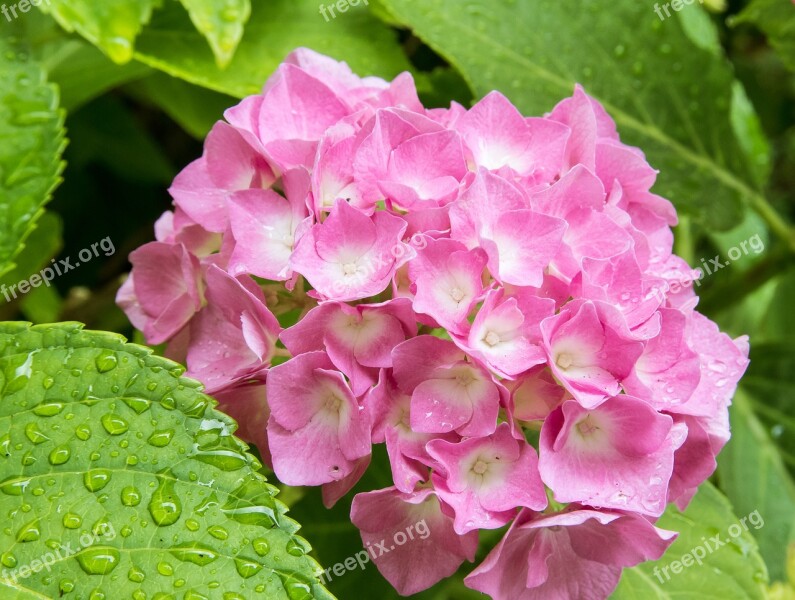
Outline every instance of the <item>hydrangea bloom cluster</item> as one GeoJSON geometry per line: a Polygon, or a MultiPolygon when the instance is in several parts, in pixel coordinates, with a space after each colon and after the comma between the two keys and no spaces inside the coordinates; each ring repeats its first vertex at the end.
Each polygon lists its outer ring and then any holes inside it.
{"type": "Polygon", "coordinates": [[[282,483],[322,487],[325,504],[334,504],[358,482],[370,463],[372,444],[386,443],[394,486],[355,495],[351,517],[368,545],[385,539],[424,519],[431,535],[374,558],[380,572],[404,595],[424,590],[474,558],[480,530],[511,526],[489,556],[466,577],[466,584],[497,599],[604,598],[616,587],[622,569],[662,555],[676,534],[653,526],[670,501],[683,508],[715,467],[715,457],[729,438],[727,405],[747,364],[747,339],[732,340],[697,311],[693,288],[668,285],[699,277],[671,248],[676,213],[669,201],[650,192],[656,173],[639,149],[622,144],[609,114],[579,87],[544,117],[525,117],[501,93],[493,92],[469,108],[424,109],[407,72],[390,82],[356,76],[345,64],[302,48],[289,55],[260,93],[229,109],[208,135],[202,157],[185,168],[170,189],[176,207],[156,224],[156,240],[131,253],[132,271],[117,300],[151,344],[163,343],[241,424],[241,435],[256,443],[282,483]],[[278,318],[296,320],[296,324],[283,330],[278,318]]]}

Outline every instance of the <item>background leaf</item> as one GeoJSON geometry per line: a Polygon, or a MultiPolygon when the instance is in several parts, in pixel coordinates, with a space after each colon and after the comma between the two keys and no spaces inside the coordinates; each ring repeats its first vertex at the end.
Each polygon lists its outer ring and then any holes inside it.
{"type": "Polygon", "coordinates": [[[215,56],[218,66],[222,68],[228,65],[242,37],[245,25],[250,15],[251,9],[250,0],[180,0],[182,4],[190,14],[191,20],[199,32],[206,37],[215,56]]]}
{"type": "Polygon", "coordinates": [[[700,600],[704,598],[759,599],[766,598],[764,583],[768,577],[755,541],[749,530],[754,532],[754,524],[747,520],[748,529],[743,529],[739,521],[749,513],[734,513],[726,498],[712,484],[704,483],[691,503],[683,513],[671,505],[655,526],[680,532],[679,537],[659,561],[645,563],[624,571],[618,587],[611,598],[615,600],[642,600],[657,599],[700,600]],[[706,557],[701,565],[695,563],[676,574],[669,569],[670,580],[661,570],[699,546],[705,549],[706,557]],[[708,540],[716,535],[727,543],[711,552],[706,551],[704,537],[708,540]],[[734,525],[740,528],[740,536],[732,537],[734,525]]]}
{"type": "Polygon", "coordinates": [[[104,0],[100,2],[89,0],[48,0],[41,3],[41,9],[50,12],[63,28],[70,32],[75,31],[100,48],[110,59],[119,64],[127,63],[132,59],[135,40],[145,23],[149,21],[153,10],[161,4],[163,0],[104,0]]]}
{"type": "Polygon", "coordinates": [[[743,23],[750,23],[756,26],[766,34],[770,42],[778,52],[781,59],[790,69],[795,70],[795,6],[791,0],[754,0],[731,22],[736,24],[743,23]]]}
{"type": "Polygon", "coordinates": [[[30,59],[26,48],[11,44],[8,38],[0,38],[0,199],[0,277],[13,267],[13,260],[33,228],[52,192],[60,181],[59,177],[63,167],[61,155],[65,146],[63,123],[64,115],[58,108],[58,94],[56,88],[47,82],[45,73],[39,65],[30,59]]]}
{"type": "Polygon", "coordinates": [[[738,514],[747,514],[757,509],[765,521],[765,526],[752,532],[757,539],[772,580],[786,581],[787,549],[795,550],[795,486],[765,428],[754,413],[749,398],[742,388],[735,397],[731,410],[732,440],[720,456],[718,474],[721,487],[732,501],[738,514]]]}
{"type": "Polygon", "coordinates": [[[23,323],[0,324],[0,420],[6,421],[0,441],[0,510],[7,521],[0,535],[1,563],[17,576],[5,572],[0,580],[0,595],[59,597],[75,589],[110,598],[147,596],[183,587],[188,598],[244,598],[258,594],[270,599],[332,598],[313,577],[319,566],[306,555],[309,545],[295,534],[299,525],[285,515],[286,509],[275,497],[276,490],[257,472],[261,464],[246,452],[247,446],[232,435],[236,423],[213,408],[215,401],[201,393],[199,383],[181,377],[183,368],[113,334],[83,331],[78,324],[33,326],[23,323]],[[45,571],[40,561],[46,556],[58,557],[45,571]]]}
{"type": "Polygon", "coordinates": [[[170,3],[156,13],[150,25],[139,38],[136,50],[138,60],[174,76],[220,92],[239,97],[259,92],[265,81],[289,52],[301,45],[348,62],[356,73],[392,77],[409,68],[409,63],[397,43],[395,33],[372,16],[364,5],[352,8],[346,13],[326,22],[320,13],[317,0],[270,0],[255,3],[242,40],[232,60],[226,69],[219,69],[211,52],[205,47],[184,11],[177,5],[170,3]]]}

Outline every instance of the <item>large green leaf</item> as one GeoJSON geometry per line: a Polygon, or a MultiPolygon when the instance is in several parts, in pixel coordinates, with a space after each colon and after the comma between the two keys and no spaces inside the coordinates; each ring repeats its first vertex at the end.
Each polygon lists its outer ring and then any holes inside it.
{"type": "Polygon", "coordinates": [[[354,70],[363,75],[376,75],[391,77],[410,67],[396,39],[395,33],[371,15],[363,4],[326,22],[321,14],[317,0],[270,0],[255,3],[243,37],[233,59],[225,69],[220,69],[185,13],[178,5],[168,4],[154,15],[152,22],[137,40],[136,58],[171,75],[217,91],[239,97],[259,92],[266,79],[290,51],[302,45],[348,62],[354,70]]]}
{"type": "Polygon", "coordinates": [[[56,88],[47,82],[43,69],[29,57],[25,48],[12,45],[8,38],[0,38],[0,277],[13,267],[13,260],[33,228],[53,190],[59,182],[63,165],[61,157],[65,144],[62,113],[58,108],[58,94],[56,88]]]}
{"type": "Polygon", "coordinates": [[[733,22],[738,23],[752,23],[765,33],[783,61],[790,69],[795,70],[795,4],[790,0],[753,0],[733,22]]]}
{"type": "Polygon", "coordinates": [[[0,324],[0,449],[0,511],[6,521],[0,534],[1,559],[0,598],[58,598],[75,589],[85,598],[168,598],[176,591],[180,598],[253,598],[300,600],[333,598],[314,578],[320,567],[307,554],[309,545],[296,534],[298,524],[285,515],[286,507],[275,498],[276,490],[257,472],[261,465],[233,435],[235,421],[214,409],[214,400],[201,393],[199,383],[181,377],[183,368],[113,334],[83,331],[78,323],[34,326],[23,323],[0,324]]]}
{"type": "Polygon", "coordinates": [[[765,598],[764,585],[767,579],[766,570],[751,532],[759,522],[754,515],[750,520],[745,512],[736,516],[726,498],[709,483],[704,483],[686,510],[682,513],[672,505],[655,525],[659,527],[680,532],[679,537],[659,561],[646,563],[624,571],[618,587],[611,598],[615,600],[651,600],[655,599],[702,600],[707,598],[740,600],[765,598]],[[690,566],[678,566],[679,573],[674,573],[669,566],[675,561],[681,561],[686,554],[691,554],[690,566]],[[693,554],[705,555],[700,564],[694,561],[693,554]],[[717,535],[725,544],[721,546],[711,540],[717,535]],[[747,527],[741,525],[743,517],[747,527]]]}
{"type": "Polygon", "coordinates": [[[231,59],[242,37],[245,25],[250,15],[251,9],[250,0],[180,0],[189,13],[192,21],[196,27],[207,39],[220,67],[225,67],[231,59]]]}
{"type": "MultiPolygon", "coordinates": [[[[572,93],[576,81],[602,102],[617,123],[623,140],[640,147],[660,173],[655,191],[672,199],[678,207],[713,228],[726,229],[739,220],[742,199],[766,207],[754,188],[750,169],[733,132],[730,119],[733,77],[727,62],[717,54],[714,42],[693,42],[696,33],[712,26],[701,21],[685,30],[678,12],[661,22],[649,1],[619,0],[606,5],[595,0],[468,0],[464,5],[456,0],[379,0],[399,20],[460,70],[479,97],[494,89],[502,91],[527,114],[541,114],[572,93]]],[[[681,12],[702,10],[695,3],[681,12]]]]}
{"type": "MultiPolygon", "coordinates": [[[[786,564],[788,546],[795,552],[795,486],[781,459],[780,455],[768,432],[754,413],[750,399],[742,388],[736,394],[732,408],[732,439],[719,458],[719,478],[721,487],[732,501],[738,514],[746,514],[756,509],[765,518],[765,526],[753,532],[758,541],[772,580],[786,581],[786,564]]],[[[786,415],[788,420],[792,426],[792,416],[786,415]]]]}

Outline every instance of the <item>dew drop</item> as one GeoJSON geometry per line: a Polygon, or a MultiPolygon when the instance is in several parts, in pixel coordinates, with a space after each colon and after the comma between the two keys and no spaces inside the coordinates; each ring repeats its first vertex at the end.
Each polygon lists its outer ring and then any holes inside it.
{"type": "Polygon", "coordinates": [[[103,350],[101,354],[96,358],[95,363],[97,370],[101,373],[105,373],[115,369],[118,363],[118,360],[115,354],[111,351],[107,350],[103,350]]]}
{"type": "Polygon", "coordinates": [[[226,540],[228,537],[228,533],[226,529],[219,525],[215,525],[208,528],[208,533],[217,539],[222,540],[226,540]]]}
{"type": "Polygon", "coordinates": [[[188,518],[190,519],[187,519],[185,524],[187,528],[189,530],[194,532],[198,530],[200,526],[198,521],[194,520],[196,519],[188,518]]]}
{"type": "Polygon", "coordinates": [[[86,441],[90,438],[92,433],[90,428],[87,424],[83,424],[75,428],[75,433],[76,437],[82,441],[86,441]]]}
{"type": "Polygon", "coordinates": [[[84,572],[91,575],[104,575],[110,573],[118,565],[120,558],[120,553],[116,548],[105,546],[94,546],[84,549],[77,554],[77,560],[84,572]]]}
{"type": "Polygon", "coordinates": [[[195,542],[174,547],[170,550],[171,554],[183,562],[190,562],[202,566],[209,564],[218,558],[218,554],[211,548],[202,544],[195,542]]]}
{"type": "Polygon", "coordinates": [[[84,475],[84,485],[89,491],[96,492],[102,489],[107,485],[111,478],[111,472],[106,469],[94,469],[86,472],[84,475]]]}
{"type": "Polygon", "coordinates": [[[101,423],[107,432],[112,435],[119,435],[128,431],[130,425],[121,416],[111,413],[101,416],[101,423]]]}
{"type": "Polygon", "coordinates": [[[279,573],[284,588],[290,600],[312,600],[314,597],[312,593],[312,582],[297,573],[287,575],[279,573]]]}
{"type": "Polygon", "coordinates": [[[133,486],[126,486],[121,493],[121,499],[122,503],[126,506],[137,506],[141,501],[142,496],[140,491],[133,486]]]}
{"type": "Polygon", "coordinates": [[[263,538],[257,538],[251,543],[255,551],[259,556],[263,556],[267,555],[270,549],[268,542],[263,538]]]}
{"type": "Polygon", "coordinates": [[[169,563],[163,561],[158,563],[157,568],[158,573],[164,576],[169,576],[173,575],[173,566],[169,563]]]}
{"type": "Polygon", "coordinates": [[[17,560],[15,556],[9,551],[3,553],[0,557],[0,562],[4,566],[8,568],[14,568],[17,564],[17,560]]]}
{"type": "Polygon", "coordinates": [[[17,542],[30,542],[40,540],[41,530],[40,525],[38,520],[34,520],[23,526],[17,533],[17,542]]]}
{"type": "Polygon", "coordinates": [[[148,507],[150,513],[155,523],[160,526],[167,526],[176,522],[180,517],[182,510],[182,505],[180,500],[177,496],[174,487],[174,481],[172,475],[167,471],[164,473],[160,474],[158,487],[153,494],[148,507]]]}
{"type": "Polygon", "coordinates": [[[301,544],[298,540],[292,538],[287,542],[286,549],[287,553],[293,556],[303,556],[306,552],[305,548],[301,544]]]}
{"type": "Polygon", "coordinates": [[[235,562],[236,570],[240,576],[246,579],[256,575],[264,566],[252,559],[248,559],[243,557],[236,557],[235,562]]]}
{"type": "Polygon", "coordinates": [[[62,519],[62,523],[65,528],[70,529],[76,529],[80,527],[82,523],[82,518],[78,515],[74,513],[69,512],[64,515],[62,519]]]}
{"type": "Polygon", "coordinates": [[[21,496],[31,481],[30,478],[25,478],[17,476],[12,476],[0,483],[0,491],[8,495],[17,496],[21,496]]]}
{"type": "Polygon", "coordinates": [[[48,459],[51,464],[55,466],[60,465],[66,463],[70,459],[71,455],[71,450],[66,446],[59,446],[50,452],[48,459]]]}
{"type": "Polygon", "coordinates": [[[136,397],[125,397],[121,400],[137,414],[141,414],[147,411],[150,407],[152,403],[150,400],[142,398],[136,397]]]}
{"type": "Polygon", "coordinates": [[[153,432],[147,440],[150,445],[157,447],[164,447],[168,445],[173,438],[175,432],[174,429],[168,429],[166,430],[161,430],[153,432]]]}
{"type": "Polygon", "coordinates": [[[25,430],[25,435],[31,442],[35,444],[39,444],[49,440],[50,438],[41,431],[37,423],[31,422],[26,425],[25,430]]]}
{"type": "Polygon", "coordinates": [[[43,416],[48,417],[57,415],[64,409],[64,404],[59,402],[48,403],[39,405],[34,408],[32,412],[38,416],[43,416]]]}

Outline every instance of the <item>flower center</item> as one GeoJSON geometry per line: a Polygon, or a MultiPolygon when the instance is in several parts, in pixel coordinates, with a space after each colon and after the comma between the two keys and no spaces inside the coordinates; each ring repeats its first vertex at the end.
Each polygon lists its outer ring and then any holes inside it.
{"type": "Polygon", "coordinates": [[[488,464],[482,460],[478,460],[474,465],[472,469],[473,472],[479,475],[483,475],[488,469],[488,464]]]}
{"type": "Polygon", "coordinates": [[[573,362],[573,357],[569,354],[564,352],[558,355],[556,359],[556,363],[561,369],[565,370],[572,366],[573,362]]]}
{"type": "Polygon", "coordinates": [[[464,297],[464,293],[460,288],[456,287],[450,291],[450,295],[452,299],[456,302],[460,302],[464,297]]]}
{"type": "Polygon", "coordinates": [[[338,413],[342,404],[342,400],[332,393],[325,401],[325,408],[330,411],[338,413]]]}
{"type": "Polygon", "coordinates": [[[577,427],[581,435],[585,436],[589,436],[600,429],[597,427],[591,423],[589,417],[586,418],[577,423],[577,427]]]}
{"type": "Polygon", "coordinates": [[[343,265],[343,271],[345,275],[353,275],[357,270],[356,264],[354,263],[347,263],[343,265]]]}
{"type": "Polygon", "coordinates": [[[485,336],[483,340],[486,344],[492,347],[501,342],[500,337],[497,333],[493,331],[489,331],[485,336]]]}

